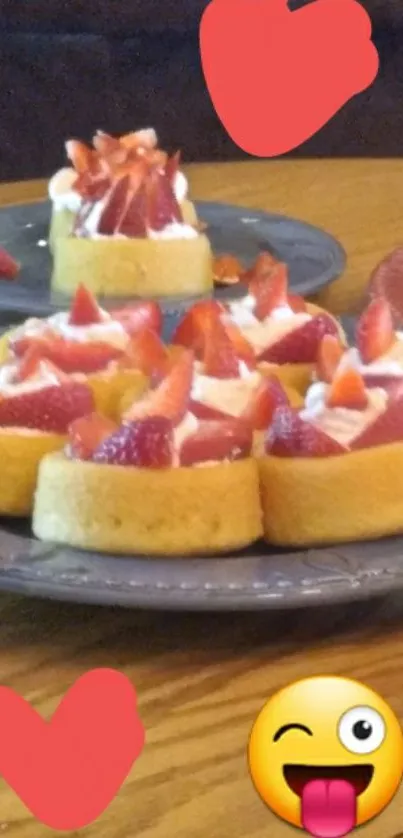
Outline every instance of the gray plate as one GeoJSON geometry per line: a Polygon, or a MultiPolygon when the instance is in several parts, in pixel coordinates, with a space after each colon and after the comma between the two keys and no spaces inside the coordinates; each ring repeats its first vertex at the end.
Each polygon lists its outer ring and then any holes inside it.
{"type": "MultiPolygon", "coordinates": [[[[276,257],[288,263],[290,276],[290,286],[294,292],[305,296],[316,292],[340,275],[345,266],[345,254],[339,243],[327,233],[305,223],[284,217],[223,204],[202,202],[197,204],[198,215],[208,224],[208,235],[216,254],[233,252],[245,266],[251,264],[261,250],[270,250],[276,257]]],[[[7,207],[0,210],[0,242],[23,266],[17,283],[0,282],[0,310],[25,316],[33,315],[46,316],[68,304],[68,299],[60,295],[51,295],[49,289],[51,258],[46,244],[50,212],[48,201],[26,205],[7,207]]],[[[179,313],[193,301],[172,299],[160,301],[164,310],[172,314],[179,313]]],[[[224,298],[240,296],[245,290],[240,286],[216,290],[216,296],[224,298]]],[[[111,305],[113,301],[109,299],[105,303],[111,305]]]]}

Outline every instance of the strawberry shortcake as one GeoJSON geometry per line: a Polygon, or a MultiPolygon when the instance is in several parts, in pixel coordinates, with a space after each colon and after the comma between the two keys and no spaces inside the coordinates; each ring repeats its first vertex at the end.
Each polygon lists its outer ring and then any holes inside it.
{"type": "Polygon", "coordinates": [[[218,313],[229,334],[234,335],[238,345],[242,345],[242,351],[248,358],[252,355],[261,374],[274,374],[285,383],[301,392],[305,392],[313,373],[321,340],[325,334],[337,335],[344,341],[341,327],[331,315],[295,296],[289,298],[287,288],[287,271],[285,265],[277,264],[270,274],[252,279],[249,285],[249,293],[242,300],[225,305],[215,301],[197,304],[186,313],[173,336],[174,343],[193,347],[196,353],[200,353],[210,318],[218,313]]]}
{"type": "Polygon", "coordinates": [[[380,387],[367,387],[360,373],[355,368],[346,368],[335,373],[332,382],[316,381],[308,390],[303,409],[299,410],[280,403],[275,411],[265,440],[265,456],[259,461],[265,535],[269,542],[286,546],[302,546],[370,539],[403,532],[403,387],[388,391],[380,387]]]}
{"type": "Polygon", "coordinates": [[[140,394],[147,385],[147,379],[141,371],[134,367],[130,348],[133,337],[145,327],[153,328],[157,332],[161,330],[162,316],[157,304],[153,302],[144,302],[109,312],[100,307],[93,296],[83,285],[76,292],[70,310],[59,312],[46,319],[30,318],[14,330],[3,336],[0,348],[2,360],[15,359],[20,363],[20,377],[28,376],[41,360],[48,359],[65,373],[71,375],[77,380],[87,380],[93,392],[97,409],[108,415],[113,415],[123,392],[128,387],[140,394]]]}
{"type": "Polygon", "coordinates": [[[21,380],[19,366],[11,362],[0,367],[0,453],[2,472],[0,484],[0,515],[23,516],[30,514],[39,463],[44,455],[62,448],[66,439],[67,430],[72,421],[94,410],[93,394],[86,383],[73,381],[54,366],[51,362],[43,361],[32,374],[21,380]]]}
{"type": "MultiPolygon", "coordinates": [[[[151,160],[158,160],[165,166],[168,162],[168,156],[158,148],[157,136],[153,129],[143,129],[118,138],[113,137],[99,130],[94,137],[92,147],[87,146],[83,143],[75,140],[69,140],[66,144],[66,150],[70,165],[58,171],[49,182],[49,196],[52,206],[50,237],[49,242],[52,250],[58,236],[69,236],[73,230],[75,219],[90,193],[91,198],[102,183],[129,163],[139,157],[145,157],[151,160]]],[[[168,171],[176,198],[181,207],[185,222],[191,225],[197,225],[198,221],[194,206],[188,199],[188,185],[186,177],[179,168],[179,154],[169,160],[168,171]]]]}
{"type": "Polygon", "coordinates": [[[103,169],[87,170],[75,188],[81,190],[84,199],[75,217],[72,232],[67,236],[55,236],[53,249],[54,267],[51,284],[53,289],[70,295],[80,283],[85,283],[94,293],[112,297],[194,296],[210,292],[213,288],[212,255],[208,239],[198,228],[186,222],[181,205],[175,193],[178,161],[155,149],[146,153],[129,155],[125,151],[121,162],[119,148],[116,152],[119,163],[111,167],[106,176],[103,169]]]}
{"type": "Polygon", "coordinates": [[[71,425],[69,442],[63,453],[48,456],[42,461],[35,501],[33,528],[39,538],[88,549],[127,554],[171,555],[212,554],[244,547],[261,537],[262,531],[257,464],[252,457],[252,432],[248,424],[233,418],[212,421],[198,420],[191,411],[191,392],[194,373],[194,360],[191,352],[185,350],[177,355],[168,372],[155,387],[128,409],[112,433],[104,434],[100,417],[87,417],[71,425]]]}

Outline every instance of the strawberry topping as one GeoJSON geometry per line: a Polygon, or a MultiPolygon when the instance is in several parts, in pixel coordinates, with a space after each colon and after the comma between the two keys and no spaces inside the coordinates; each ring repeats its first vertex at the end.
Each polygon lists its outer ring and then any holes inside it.
{"type": "Polygon", "coordinates": [[[267,278],[272,272],[273,268],[277,266],[278,262],[272,254],[266,251],[261,251],[255,261],[246,272],[244,271],[241,278],[244,283],[249,284],[252,280],[260,278],[267,278]]]}
{"type": "Polygon", "coordinates": [[[335,376],[330,386],[326,401],[328,407],[344,407],[353,410],[365,410],[368,405],[368,396],[362,376],[355,369],[346,369],[335,376]]]}
{"type": "Polygon", "coordinates": [[[189,411],[198,419],[207,421],[212,420],[217,420],[224,419],[228,418],[228,413],[219,410],[219,409],[195,400],[191,400],[189,404],[189,411]]]}
{"type": "Polygon", "coordinates": [[[229,254],[225,254],[215,258],[213,265],[213,277],[216,284],[226,285],[235,284],[240,281],[240,276],[243,274],[244,270],[241,264],[237,258],[229,254]]]}
{"type": "Polygon", "coordinates": [[[198,463],[210,461],[236,460],[250,456],[252,444],[252,431],[247,425],[234,418],[221,421],[211,421],[201,422],[197,430],[185,439],[180,450],[180,465],[185,466],[190,466],[198,463]]]}
{"type": "Polygon", "coordinates": [[[172,423],[167,417],[159,416],[150,416],[122,426],[103,441],[92,456],[92,461],[98,463],[104,463],[125,466],[132,466],[142,468],[166,468],[172,464],[173,452],[173,428],[172,423]]]}
{"type": "Polygon", "coordinates": [[[205,342],[203,355],[204,375],[221,379],[236,378],[240,376],[239,361],[235,348],[228,334],[224,325],[218,316],[213,316],[210,320],[208,328],[205,335],[205,342]]]}
{"type": "Polygon", "coordinates": [[[287,297],[287,301],[288,305],[294,313],[303,313],[307,311],[307,306],[305,301],[303,297],[299,295],[289,293],[287,297]]]}
{"type": "Polygon", "coordinates": [[[82,460],[88,460],[105,439],[115,431],[116,427],[115,423],[103,416],[97,413],[92,413],[77,419],[71,423],[68,429],[69,443],[69,456],[82,460]]]}
{"type": "Polygon", "coordinates": [[[321,342],[325,334],[331,334],[335,336],[339,334],[336,322],[328,314],[319,314],[296,329],[286,335],[274,344],[264,350],[259,356],[259,360],[268,362],[281,364],[290,363],[315,363],[318,356],[318,350],[321,342]]]}
{"type": "Polygon", "coordinates": [[[390,397],[386,408],[371,425],[367,426],[351,443],[351,449],[356,450],[403,441],[403,396],[400,390],[400,393],[390,397]]]}
{"type": "Polygon", "coordinates": [[[200,358],[203,351],[205,340],[205,335],[212,317],[225,313],[225,309],[223,305],[215,300],[198,302],[187,311],[176,329],[172,338],[172,343],[190,348],[195,352],[196,357],[200,358]]]}
{"type": "Polygon", "coordinates": [[[132,335],[136,334],[145,328],[152,329],[156,334],[161,334],[163,318],[161,310],[158,304],[154,301],[140,301],[136,303],[131,303],[119,309],[111,309],[110,314],[113,320],[120,322],[128,334],[132,335]]]}
{"type": "Polygon", "coordinates": [[[273,267],[268,277],[258,277],[252,280],[249,285],[249,293],[254,297],[256,301],[254,313],[259,320],[263,320],[271,314],[275,309],[288,304],[288,298],[287,294],[288,286],[288,273],[287,266],[283,263],[278,263],[273,267]]]}
{"type": "Polygon", "coordinates": [[[319,345],[316,371],[318,379],[326,383],[330,383],[332,381],[341,359],[344,353],[344,349],[339,337],[331,334],[325,334],[319,345]]]}
{"type": "Polygon", "coordinates": [[[377,298],[372,300],[359,319],[356,330],[356,343],[361,357],[364,364],[368,364],[374,361],[387,352],[396,340],[393,324],[392,314],[388,303],[385,299],[377,298]]]}
{"type": "Polygon", "coordinates": [[[84,326],[101,323],[103,319],[101,311],[93,294],[81,283],[77,289],[71,306],[68,324],[76,326],[84,326]]]}
{"type": "Polygon", "coordinates": [[[62,383],[69,381],[69,376],[67,375],[48,359],[44,358],[40,347],[34,344],[21,359],[16,371],[15,382],[21,382],[38,375],[42,375],[51,374],[56,382],[62,383]]]}
{"type": "Polygon", "coordinates": [[[241,419],[249,424],[254,430],[265,430],[271,423],[275,409],[281,405],[285,406],[289,405],[289,399],[279,380],[273,376],[264,378],[253,393],[245,410],[242,415],[241,419]]]}
{"type": "Polygon", "coordinates": [[[127,366],[129,362],[134,367],[142,371],[146,376],[151,377],[155,375],[165,375],[168,371],[170,363],[170,358],[168,350],[158,335],[150,329],[144,329],[139,333],[131,338],[130,344],[121,363],[127,366]]]}
{"type": "MultiPolygon", "coordinates": [[[[34,347],[43,359],[49,360],[63,372],[70,374],[81,372],[85,374],[90,374],[103,370],[113,361],[120,359],[123,355],[123,350],[101,342],[81,343],[53,335],[51,336],[42,335],[24,339],[24,346],[25,352],[34,347]]],[[[16,348],[21,352],[21,346],[16,348]]]]}
{"type": "Polygon", "coordinates": [[[14,280],[20,270],[20,266],[8,252],[4,248],[0,247],[0,279],[14,280]]]}
{"type": "Polygon", "coordinates": [[[347,451],[344,447],[322,431],[301,418],[297,409],[287,406],[280,406],[275,411],[271,427],[269,429],[265,443],[266,453],[280,457],[325,457],[337,455],[347,451]]]}
{"type": "Polygon", "coordinates": [[[172,422],[174,426],[180,423],[188,409],[192,384],[194,358],[193,353],[184,350],[172,366],[168,374],[155,389],[150,391],[145,397],[134,403],[124,416],[124,421],[129,422],[150,417],[164,417],[172,422]]]}
{"type": "Polygon", "coordinates": [[[247,365],[249,369],[255,369],[257,363],[255,353],[252,346],[242,333],[238,326],[230,320],[226,320],[224,324],[225,326],[225,330],[233,346],[239,360],[243,361],[247,365]]]}
{"type": "Polygon", "coordinates": [[[59,385],[49,386],[42,389],[0,399],[0,427],[18,427],[65,434],[69,425],[77,418],[94,411],[94,404],[91,391],[87,385],[74,382],[70,382],[59,385]]]}

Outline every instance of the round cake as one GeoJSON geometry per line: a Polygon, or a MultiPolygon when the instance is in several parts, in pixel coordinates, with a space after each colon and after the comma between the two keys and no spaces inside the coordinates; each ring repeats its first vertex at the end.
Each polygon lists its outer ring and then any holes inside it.
{"type": "Polygon", "coordinates": [[[2,466],[2,478],[0,482],[0,514],[10,516],[27,516],[31,514],[34,494],[37,480],[38,468],[41,460],[46,454],[62,449],[66,439],[65,436],[26,429],[12,428],[0,428],[0,455],[2,466]]]}

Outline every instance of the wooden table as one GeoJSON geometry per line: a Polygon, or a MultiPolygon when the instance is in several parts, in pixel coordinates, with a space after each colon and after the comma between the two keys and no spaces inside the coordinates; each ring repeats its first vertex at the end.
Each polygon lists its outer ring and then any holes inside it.
{"type": "MultiPolygon", "coordinates": [[[[331,673],[357,677],[381,692],[403,720],[403,596],[356,606],[321,609],[285,614],[184,615],[143,613],[41,602],[0,595],[0,681],[18,690],[46,716],[51,714],[65,690],[80,674],[96,666],[112,666],[130,675],[138,692],[140,712],[147,731],[147,747],[116,800],[98,822],[82,833],[92,838],[278,838],[300,834],[275,819],[259,799],[247,774],[246,745],[251,725],[262,704],[273,691],[296,678],[312,674],[331,673]]],[[[403,165],[398,161],[288,161],[196,166],[189,171],[195,196],[214,198],[285,212],[330,229],[345,245],[350,263],[346,274],[325,296],[336,310],[358,304],[370,269],[386,252],[399,243],[403,212],[403,165]]],[[[4,834],[27,838],[47,838],[49,830],[34,822],[13,793],[4,784],[0,786],[0,829],[4,834]]],[[[403,834],[403,790],[380,819],[359,832],[365,838],[400,838],[403,834]]],[[[34,200],[44,194],[43,183],[0,186],[0,203],[34,200]]]]}

